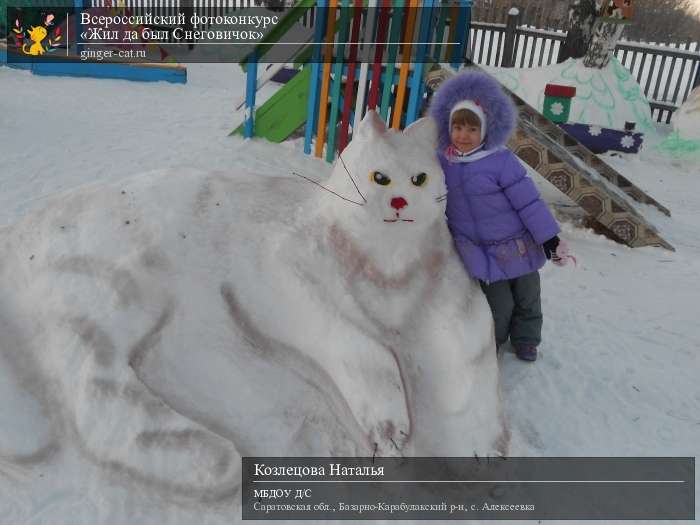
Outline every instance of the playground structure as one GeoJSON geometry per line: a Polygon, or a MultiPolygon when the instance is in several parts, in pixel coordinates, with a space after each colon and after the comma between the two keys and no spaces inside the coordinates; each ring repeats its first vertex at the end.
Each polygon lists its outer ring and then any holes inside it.
{"type": "MultiPolygon", "coordinates": [[[[269,50],[315,3],[302,2],[293,7],[276,29],[242,63],[247,75],[244,122],[233,131],[248,137],[261,136],[277,142],[284,140],[301,126],[305,126],[304,152],[319,157],[331,163],[347,144],[352,130],[368,110],[375,110],[391,128],[401,129],[417,119],[425,108],[431,92],[441,81],[465,66],[475,67],[468,58],[471,1],[461,1],[447,6],[428,0],[391,1],[383,0],[367,9],[361,4],[351,5],[350,0],[341,0],[340,4],[318,1],[315,14],[313,43],[299,50],[292,61],[302,70],[256,111],[257,65],[269,50]]],[[[631,246],[658,246],[674,249],[634,207],[628,199],[653,206],[666,215],[670,215],[669,210],[655,200],[520,98],[510,92],[519,113],[518,129],[508,145],[517,156],[580,206],[600,229],[613,239],[631,246]]]]}
{"type": "MultiPolygon", "coordinates": [[[[0,64],[14,68],[28,70],[37,75],[64,76],[119,79],[138,81],[164,81],[172,83],[187,83],[187,71],[185,67],[171,61],[158,63],[122,63],[105,58],[100,60],[89,58],[84,60],[69,54],[71,48],[67,36],[61,44],[66,47],[53,48],[50,43],[45,45],[50,49],[46,54],[42,53],[41,60],[29,60],[20,48],[0,43],[0,64]]],[[[49,8],[55,5],[58,12],[71,2],[51,0],[19,0],[17,4],[27,8],[36,7],[49,8]]],[[[76,15],[70,15],[63,21],[61,37],[71,34],[78,34],[76,15]],[[69,34],[68,27],[74,28],[69,34]]],[[[7,25],[9,35],[12,22],[4,19],[6,13],[3,7],[0,26],[7,25]]],[[[74,0],[76,11],[83,11],[83,0],[74,0]]],[[[88,10],[113,11],[108,0],[106,8],[88,8],[88,10]]],[[[162,61],[168,55],[161,47],[160,54],[162,61]]],[[[159,47],[155,44],[144,43],[143,47],[159,47]]],[[[21,38],[22,34],[17,35],[21,38]]]]}
{"type": "Polygon", "coordinates": [[[580,206],[588,215],[608,236],[631,247],[658,246],[675,251],[672,245],[662,238],[658,231],[629,203],[629,198],[640,203],[653,206],[669,217],[670,211],[635,185],[558,126],[547,119],[517,96],[511,93],[519,113],[518,128],[507,145],[517,156],[580,206]]]}
{"type": "Polygon", "coordinates": [[[292,60],[309,72],[303,80],[297,77],[281,88],[277,94],[255,111],[255,96],[260,84],[256,79],[258,63],[263,61],[273,44],[294,24],[314,6],[315,2],[299,2],[278,26],[244,62],[247,74],[245,122],[234,130],[248,137],[262,136],[274,141],[283,140],[306,122],[305,151],[319,157],[325,156],[330,163],[347,144],[351,131],[367,111],[376,110],[392,129],[403,128],[418,118],[424,105],[426,67],[431,63],[448,62],[455,68],[462,64],[467,54],[471,1],[461,1],[445,6],[433,1],[403,0],[374,2],[366,9],[347,0],[339,2],[321,2],[315,7],[313,42],[324,42],[330,45],[305,46],[292,60]],[[305,114],[286,115],[291,105],[306,103],[305,114]],[[428,42],[438,42],[442,44],[429,46],[428,42]]]}

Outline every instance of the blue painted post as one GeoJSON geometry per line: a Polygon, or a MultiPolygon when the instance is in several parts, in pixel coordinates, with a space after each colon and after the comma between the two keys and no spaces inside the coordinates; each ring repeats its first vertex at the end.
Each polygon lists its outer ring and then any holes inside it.
{"type": "Polygon", "coordinates": [[[456,68],[460,67],[464,60],[463,57],[467,48],[467,41],[469,37],[468,31],[471,6],[471,0],[460,0],[460,7],[456,27],[455,35],[461,45],[452,46],[454,47],[451,59],[451,66],[456,69],[456,68]]]}
{"type": "Polygon", "coordinates": [[[423,99],[424,89],[423,75],[424,65],[428,49],[428,44],[431,34],[431,24],[433,12],[433,0],[425,0],[421,9],[421,19],[418,38],[420,43],[417,47],[416,52],[416,61],[414,65],[412,76],[409,84],[410,90],[409,101],[405,118],[405,126],[409,125],[416,120],[423,99]]]}
{"type": "Polygon", "coordinates": [[[254,136],[254,116],[257,81],[257,57],[254,51],[249,57],[247,64],[246,101],[244,138],[250,138],[254,136]]]}
{"type": "Polygon", "coordinates": [[[321,69],[320,63],[321,59],[321,46],[325,32],[327,16],[326,4],[326,0],[319,0],[315,18],[314,39],[314,46],[312,55],[311,64],[306,66],[311,68],[310,88],[307,109],[307,115],[304,146],[304,152],[311,155],[311,145],[317,124],[318,114],[318,106],[320,75],[321,69]]]}

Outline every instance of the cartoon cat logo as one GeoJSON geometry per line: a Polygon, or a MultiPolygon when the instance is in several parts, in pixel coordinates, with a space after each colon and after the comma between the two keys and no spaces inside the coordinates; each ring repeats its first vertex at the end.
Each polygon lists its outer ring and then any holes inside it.
{"type": "Polygon", "coordinates": [[[62,32],[60,26],[55,27],[50,35],[49,28],[54,25],[55,14],[48,14],[44,19],[43,25],[33,26],[25,32],[27,37],[18,17],[15,21],[15,26],[12,31],[16,48],[26,55],[33,56],[39,56],[56,51],[62,38],[62,32]],[[29,40],[33,43],[30,46],[27,40],[29,40]],[[48,44],[43,44],[46,39],[48,44]]]}
{"type": "Polygon", "coordinates": [[[34,43],[27,50],[27,44],[22,45],[22,50],[25,54],[30,55],[42,55],[46,52],[41,42],[46,38],[47,34],[47,29],[42,26],[31,27],[33,28],[28,32],[30,40],[34,43]]]}

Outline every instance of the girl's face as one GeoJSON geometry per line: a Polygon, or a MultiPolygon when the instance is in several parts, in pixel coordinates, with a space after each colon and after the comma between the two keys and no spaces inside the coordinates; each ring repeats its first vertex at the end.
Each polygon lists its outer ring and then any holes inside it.
{"type": "Polygon", "coordinates": [[[481,143],[481,126],[477,125],[453,123],[450,132],[450,137],[453,145],[462,153],[469,153],[478,147],[481,143]]]}

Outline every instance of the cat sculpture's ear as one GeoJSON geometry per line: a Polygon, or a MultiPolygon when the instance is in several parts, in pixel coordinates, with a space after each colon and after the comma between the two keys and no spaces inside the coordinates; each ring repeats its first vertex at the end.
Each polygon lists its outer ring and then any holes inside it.
{"type": "Polygon", "coordinates": [[[371,110],[366,113],[359,126],[357,136],[367,139],[371,139],[384,134],[387,130],[385,122],[381,118],[375,110],[371,110]]]}
{"type": "Polygon", "coordinates": [[[431,149],[435,149],[437,147],[438,133],[437,126],[433,118],[425,117],[417,120],[404,129],[404,135],[408,136],[425,145],[431,149]]]}

